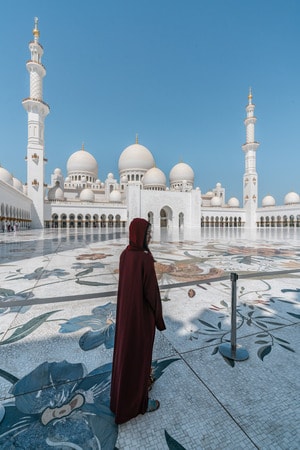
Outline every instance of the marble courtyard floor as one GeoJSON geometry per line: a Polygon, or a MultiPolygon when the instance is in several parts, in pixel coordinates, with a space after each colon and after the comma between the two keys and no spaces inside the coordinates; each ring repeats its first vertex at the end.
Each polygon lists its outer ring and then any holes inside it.
{"type": "Polygon", "coordinates": [[[23,231],[0,234],[0,449],[103,449],[107,450],[178,449],[300,449],[300,349],[300,229],[257,230],[249,234],[243,230],[199,230],[173,234],[164,230],[154,230],[151,249],[155,258],[167,329],[163,332],[157,332],[153,357],[153,369],[157,378],[150,396],[161,401],[160,410],[139,416],[125,424],[116,427],[109,406],[110,376],[114,337],[119,255],[127,243],[127,232],[109,229],[67,230],[23,231]],[[250,353],[246,361],[235,361],[222,356],[219,345],[230,341],[231,298],[232,290],[230,273],[237,273],[237,343],[250,353]]]}

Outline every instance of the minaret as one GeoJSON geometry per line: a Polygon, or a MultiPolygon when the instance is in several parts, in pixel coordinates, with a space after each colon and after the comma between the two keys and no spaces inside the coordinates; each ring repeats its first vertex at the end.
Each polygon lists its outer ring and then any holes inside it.
{"type": "Polygon", "coordinates": [[[254,135],[256,119],[254,112],[255,106],[252,102],[252,93],[250,87],[248,98],[248,104],[246,107],[247,116],[244,122],[246,129],[246,143],[241,147],[245,153],[245,171],[243,179],[243,204],[246,211],[246,215],[245,226],[251,228],[256,228],[256,213],[258,202],[258,177],[256,171],[256,151],[259,145],[259,143],[255,141],[254,135]]]}
{"type": "Polygon", "coordinates": [[[42,86],[43,78],[46,74],[46,70],[41,61],[43,53],[43,48],[39,42],[38,18],[35,18],[33,33],[34,40],[29,43],[29,49],[31,53],[31,59],[27,61],[26,66],[30,76],[30,96],[22,101],[24,107],[28,114],[28,133],[27,156],[27,182],[28,196],[33,201],[32,220],[32,228],[44,228],[44,167],[46,162],[44,144],[44,121],[49,112],[49,107],[43,100],[43,95],[42,86]]]}

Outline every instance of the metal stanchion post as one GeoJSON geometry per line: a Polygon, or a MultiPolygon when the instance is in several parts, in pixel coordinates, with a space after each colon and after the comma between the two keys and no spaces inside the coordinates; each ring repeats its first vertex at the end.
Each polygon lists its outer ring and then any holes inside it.
{"type": "Polygon", "coordinates": [[[219,346],[219,352],[224,356],[228,358],[233,360],[240,361],[248,359],[249,355],[248,351],[244,348],[240,346],[237,346],[236,341],[236,282],[239,276],[235,273],[231,273],[232,290],[231,313],[231,343],[224,343],[219,346]]]}

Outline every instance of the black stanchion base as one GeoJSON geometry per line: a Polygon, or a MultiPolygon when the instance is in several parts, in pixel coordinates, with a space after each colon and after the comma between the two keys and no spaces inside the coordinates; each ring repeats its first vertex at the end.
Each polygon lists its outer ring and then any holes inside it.
{"type": "Polygon", "coordinates": [[[224,343],[219,346],[219,351],[224,357],[237,361],[241,361],[245,360],[249,358],[249,354],[247,350],[244,348],[240,346],[236,346],[235,350],[230,343],[224,343]]]}

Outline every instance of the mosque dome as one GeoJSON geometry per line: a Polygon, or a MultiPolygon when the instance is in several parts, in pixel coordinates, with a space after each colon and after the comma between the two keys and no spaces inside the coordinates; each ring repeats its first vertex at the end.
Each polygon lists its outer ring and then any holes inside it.
{"type": "Polygon", "coordinates": [[[56,168],[54,171],[54,174],[57,175],[62,175],[61,169],[60,168],[56,168]]]}
{"type": "Polygon", "coordinates": [[[222,204],[222,199],[220,197],[216,196],[214,196],[213,198],[212,196],[211,202],[211,206],[215,207],[223,205],[222,204]]]}
{"type": "Polygon", "coordinates": [[[295,204],[300,202],[300,198],[298,194],[294,192],[289,192],[284,198],[284,204],[286,205],[291,204],[295,204]]]}
{"type": "Polygon", "coordinates": [[[114,177],[113,172],[112,174],[111,172],[107,174],[107,179],[111,179],[109,180],[114,179],[114,177]]]}
{"type": "Polygon", "coordinates": [[[121,195],[120,191],[116,190],[114,190],[110,193],[109,200],[111,202],[121,202],[121,195]]]}
{"type": "Polygon", "coordinates": [[[80,194],[80,200],[83,201],[90,202],[94,202],[95,198],[95,196],[92,190],[88,188],[86,188],[82,190],[80,194]]]}
{"type": "Polygon", "coordinates": [[[166,176],[159,168],[155,167],[150,168],[145,174],[143,178],[143,183],[144,187],[152,187],[165,188],[166,186],[166,176]]]}
{"type": "Polygon", "coordinates": [[[64,199],[64,192],[61,187],[58,187],[55,192],[55,200],[58,200],[63,201],[64,199]]]}
{"type": "Polygon", "coordinates": [[[72,173],[86,173],[91,174],[96,179],[98,175],[98,166],[97,162],[93,156],[83,148],[81,150],[77,151],[70,156],[67,162],[67,172],[69,176],[72,173]]]}
{"type": "Polygon", "coordinates": [[[23,193],[23,185],[21,181],[14,177],[13,178],[13,184],[14,188],[23,193]]]}
{"type": "Polygon", "coordinates": [[[171,169],[169,176],[170,180],[170,183],[173,183],[181,181],[186,181],[192,183],[194,182],[194,173],[193,169],[187,164],[182,162],[177,164],[171,169]]]}
{"type": "Polygon", "coordinates": [[[235,197],[231,197],[228,201],[228,207],[239,207],[239,200],[235,197]]]}
{"type": "Polygon", "coordinates": [[[265,196],[262,200],[262,207],[276,206],[275,205],[275,200],[273,196],[269,195],[265,196]]]}
{"type": "Polygon", "coordinates": [[[133,170],[131,169],[140,170],[147,170],[155,166],[155,162],[151,152],[144,146],[137,143],[131,145],[124,149],[120,156],[118,164],[119,172],[126,170],[133,170]]]}
{"type": "Polygon", "coordinates": [[[123,183],[127,183],[127,176],[125,175],[124,174],[121,178],[120,182],[123,183]]]}
{"type": "Polygon", "coordinates": [[[63,201],[64,199],[64,192],[62,188],[60,186],[59,182],[56,182],[55,186],[49,189],[48,194],[48,200],[53,201],[63,201]]]}
{"type": "Polygon", "coordinates": [[[0,168],[0,180],[12,186],[13,184],[13,178],[12,176],[5,168],[1,167],[0,168]]]}

